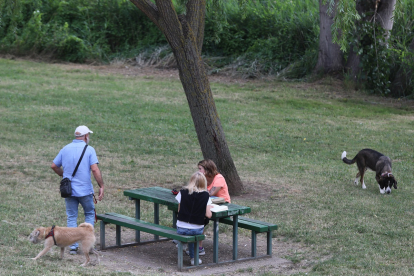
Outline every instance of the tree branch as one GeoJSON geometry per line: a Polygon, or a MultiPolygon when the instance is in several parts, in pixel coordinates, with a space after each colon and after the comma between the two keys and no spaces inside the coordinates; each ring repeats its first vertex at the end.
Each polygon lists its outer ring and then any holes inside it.
{"type": "Polygon", "coordinates": [[[175,9],[171,0],[155,0],[157,6],[159,10],[160,16],[161,31],[163,32],[170,44],[173,49],[175,49],[180,46],[175,44],[180,41],[178,38],[186,34],[184,34],[182,26],[175,9]]]}
{"type": "Polygon", "coordinates": [[[130,0],[131,4],[132,3],[146,15],[162,32],[162,30],[158,20],[159,18],[159,13],[156,5],[149,0],[130,0]]]}
{"type": "Polygon", "coordinates": [[[204,38],[205,19],[206,9],[206,0],[188,0],[186,7],[186,18],[191,28],[196,39],[196,43],[199,54],[201,54],[204,38]]]}

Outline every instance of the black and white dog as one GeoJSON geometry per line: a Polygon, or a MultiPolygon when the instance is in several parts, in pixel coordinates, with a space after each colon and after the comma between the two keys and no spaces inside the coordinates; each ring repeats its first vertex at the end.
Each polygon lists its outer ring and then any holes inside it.
{"type": "Polygon", "coordinates": [[[378,182],[381,194],[385,193],[389,194],[391,193],[391,189],[393,186],[397,190],[397,182],[394,177],[392,173],[391,162],[390,158],[374,150],[370,149],[362,149],[352,160],[346,159],[346,151],[343,152],[341,158],[345,164],[352,164],[357,163],[358,171],[354,184],[357,185],[358,183],[358,177],[360,177],[360,182],[363,189],[367,189],[364,182],[364,174],[368,168],[369,169],[376,172],[376,181],[378,182]]]}

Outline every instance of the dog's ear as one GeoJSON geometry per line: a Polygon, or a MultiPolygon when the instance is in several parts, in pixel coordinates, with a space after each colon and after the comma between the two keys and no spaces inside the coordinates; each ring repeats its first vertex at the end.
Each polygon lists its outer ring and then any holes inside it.
{"type": "Polygon", "coordinates": [[[38,235],[39,237],[40,231],[36,229],[37,230],[35,230],[30,234],[29,238],[31,239],[36,237],[37,239],[38,235]]]}
{"type": "Polygon", "coordinates": [[[32,242],[35,243],[36,243],[36,241],[40,233],[40,231],[36,229],[29,235],[28,239],[32,242]]]}
{"type": "Polygon", "coordinates": [[[397,182],[395,178],[392,174],[389,174],[390,180],[392,182],[394,189],[397,189],[397,182]]]}

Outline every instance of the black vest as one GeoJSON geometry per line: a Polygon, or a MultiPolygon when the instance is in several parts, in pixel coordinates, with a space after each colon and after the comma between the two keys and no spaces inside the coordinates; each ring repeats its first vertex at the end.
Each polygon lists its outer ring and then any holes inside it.
{"type": "Polygon", "coordinates": [[[178,220],[189,223],[200,225],[204,225],[204,220],[206,211],[206,207],[209,199],[209,194],[207,191],[199,192],[200,193],[194,192],[190,195],[188,189],[183,189],[180,191],[181,195],[180,209],[178,213],[178,220]]]}

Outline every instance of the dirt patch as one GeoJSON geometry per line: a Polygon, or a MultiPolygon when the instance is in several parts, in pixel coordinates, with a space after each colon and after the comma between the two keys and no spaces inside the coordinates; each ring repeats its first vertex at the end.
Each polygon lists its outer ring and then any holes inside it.
{"type": "MultiPolygon", "coordinates": [[[[137,275],[238,275],[242,273],[257,274],[272,273],[278,275],[289,275],[293,273],[309,271],[320,257],[315,255],[310,248],[300,243],[295,243],[288,241],[275,232],[272,241],[272,258],[267,257],[235,263],[231,262],[233,254],[232,235],[231,230],[221,228],[226,226],[220,226],[219,245],[219,262],[229,262],[213,266],[213,241],[212,222],[206,230],[206,240],[202,243],[207,253],[200,257],[204,264],[196,269],[185,270],[179,273],[177,266],[177,249],[173,241],[167,241],[120,248],[113,248],[101,251],[101,265],[105,267],[110,271],[127,272],[137,275]],[[308,259],[302,259],[304,255],[308,259]]],[[[269,189],[268,185],[257,183],[251,183],[240,198],[251,200],[263,200],[269,196],[269,189]]],[[[251,258],[251,239],[249,235],[243,235],[239,233],[238,242],[238,259],[251,258]]],[[[267,235],[263,233],[257,235],[257,256],[265,256],[267,252],[267,235]]],[[[106,246],[115,246],[115,226],[109,224],[106,228],[106,246]]],[[[122,244],[134,242],[135,236],[134,230],[122,228],[121,237],[122,244]]],[[[141,233],[141,241],[152,240],[154,235],[146,233],[141,233]]],[[[190,266],[190,259],[184,252],[184,266],[190,266]]],[[[99,234],[97,248],[100,249],[99,234]]]]}
{"type": "MultiPolygon", "coordinates": [[[[212,232],[207,231],[206,239],[203,244],[207,253],[199,258],[203,260],[203,265],[196,269],[185,270],[180,273],[177,268],[177,249],[174,243],[167,241],[120,248],[113,248],[99,251],[102,266],[112,272],[128,272],[135,275],[237,275],[241,273],[271,273],[287,275],[299,272],[305,272],[310,269],[310,262],[305,260],[295,264],[291,261],[280,257],[290,255],[294,252],[307,251],[309,250],[296,243],[281,242],[279,237],[273,239],[273,257],[269,258],[262,258],[254,260],[247,260],[242,262],[222,264],[217,266],[208,265],[213,263],[213,255],[212,251],[213,245],[212,236],[212,232]]],[[[232,237],[225,234],[220,234],[219,247],[219,262],[232,261],[232,237]]],[[[238,259],[251,257],[251,240],[243,236],[239,236],[238,249],[238,259]]],[[[266,234],[259,234],[257,242],[257,255],[262,256],[266,255],[266,234]]],[[[122,229],[122,243],[130,243],[134,242],[134,231],[130,229],[122,229]]],[[[106,246],[115,245],[115,230],[109,228],[106,232],[106,246]]],[[[81,252],[76,256],[65,255],[81,263],[85,259],[81,252]]],[[[154,239],[152,235],[145,233],[141,233],[141,240],[149,240],[154,239]]],[[[190,266],[190,259],[184,252],[184,266],[190,266]]],[[[96,266],[96,258],[92,255],[92,264],[96,266]]],[[[100,247],[99,242],[96,247],[98,251],[100,247]]],[[[99,241],[99,234],[97,238],[99,241]]]]}
{"type": "MultiPolygon", "coordinates": [[[[381,97],[358,91],[353,88],[349,88],[350,85],[344,83],[340,76],[328,76],[307,82],[293,82],[285,81],[283,85],[291,86],[307,92],[311,95],[315,90],[318,96],[324,95],[324,98],[331,99],[338,99],[343,101],[354,100],[359,100],[367,103],[371,105],[380,105],[397,108],[410,109],[414,108],[414,100],[397,98],[381,97]]],[[[52,63],[70,69],[90,70],[104,74],[118,74],[130,77],[142,77],[159,78],[165,80],[179,80],[179,73],[177,68],[162,68],[151,66],[146,67],[140,66],[133,60],[121,60],[107,65],[95,63],[87,64],[80,64],[64,62],[58,62],[40,56],[32,57],[18,57],[11,55],[0,55],[1,58],[16,60],[26,60],[52,63]]],[[[283,82],[276,81],[278,77],[274,75],[261,75],[255,78],[247,78],[235,71],[227,70],[222,70],[208,76],[210,82],[230,84],[250,84],[265,85],[275,89],[277,83],[283,82]]]]}
{"type": "MultiPolygon", "coordinates": [[[[227,262],[219,265],[213,265],[213,241],[212,222],[206,230],[206,240],[202,243],[207,253],[199,258],[204,262],[199,268],[186,270],[179,272],[177,265],[177,247],[171,240],[119,248],[111,248],[100,251],[100,233],[96,232],[97,240],[96,246],[101,257],[100,266],[111,272],[128,272],[134,275],[238,275],[242,274],[251,275],[257,275],[269,273],[276,275],[288,275],[300,272],[306,273],[318,262],[322,259],[317,255],[311,249],[303,244],[289,241],[275,232],[272,241],[272,257],[266,257],[253,260],[247,260],[239,262],[232,262],[232,234],[229,226],[220,225],[219,246],[219,262],[227,262]]],[[[250,183],[244,194],[238,198],[253,200],[262,200],[268,198],[270,186],[258,183],[250,183]]],[[[238,242],[238,259],[251,258],[251,239],[249,230],[248,235],[239,233],[238,242]]],[[[266,233],[257,234],[257,256],[265,256],[267,252],[267,238],[266,233]]],[[[135,243],[135,231],[131,229],[121,228],[121,244],[135,243]]],[[[105,227],[106,247],[115,246],[115,226],[110,224],[105,227]]],[[[80,263],[85,261],[81,251],[75,256],[65,255],[74,261],[80,263]]],[[[141,241],[153,240],[153,235],[141,232],[141,241]]],[[[184,266],[190,266],[190,258],[184,253],[184,266]]],[[[92,265],[96,265],[96,257],[91,255],[92,265]]]]}
{"type": "MultiPolygon", "coordinates": [[[[34,57],[19,57],[7,54],[8,55],[0,55],[0,58],[15,60],[28,60],[35,62],[44,62],[53,64],[72,69],[89,70],[98,72],[102,74],[118,74],[130,77],[151,77],[164,79],[172,79],[179,80],[179,73],[177,68],[163,68],[152,66],[138,66],[133,60],[121,60],[108,64],[100,64],[96,63],[86,64],[81,64],[65,62],[58,62],[55,60],[51,60],[45,57],[38,56],[34,57]]],[[[253,83],[267,81],[274,79],[274,76],[263,76],[260,78],[245,78],[233,72],[227,71],[222,71],[222,72],[209,75],[209,80],[213,82],[224,83],[253,83]]]]}

